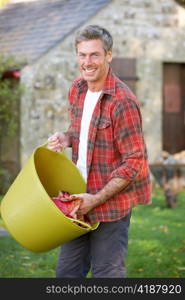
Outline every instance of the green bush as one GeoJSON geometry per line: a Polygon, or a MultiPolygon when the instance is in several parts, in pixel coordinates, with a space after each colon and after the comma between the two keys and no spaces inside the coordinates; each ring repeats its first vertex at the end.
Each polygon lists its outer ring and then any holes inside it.
{"type": "Polygon", "coordinates": [[[3,144],[6,139],[11,139],[17,135],[19,130],[19,105],[20,99],[24,89],[22,84],[20,84],[19,79],[15,77],[10,77],[11,72],[19,70],[19,69],[23,63],[16,61],[14,57],[0,57],[0,192],[6,192],[7,188],[11,182],[11,178],[13,174],[8,174],[10,173],[6,166],[5,167],[6,163],[2,160],[3,148],[3,144]]]}
{"type": "Polygon", "coordinates": [[[20,69],[19,68],[21,63],[16,62],[15,58],[11,57],[6,58],[4,57],[0,57],[0,136],[5,135],[10,136],[14,135],[18,126],[17,119],[18,119],[17,112],[15,109],[20,99],[23,89],[22,85],[18,84],[17,83],[17,78],[11,78],[11,79],[3,75],[10,70],[20,69]]]}

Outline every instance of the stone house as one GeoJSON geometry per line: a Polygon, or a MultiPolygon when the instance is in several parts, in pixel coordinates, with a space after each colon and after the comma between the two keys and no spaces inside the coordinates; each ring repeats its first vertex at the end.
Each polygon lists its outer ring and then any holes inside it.
{"type": "MultiPolygon", "coordinates": [[[[67,94],[71,82],[79,73],[76,61],[74,45],[74,36],[77,30],[89,24],[97,24],[107,28],[112,34],[114,39],[113,60],[112,66],[117,75],[130,86],[140,100],[143,119],[143,127],[149,155],[150,162],[156,161],[164,150],[174,153],[185,149],[185,125],[184,121],[185,105],[185,7],[174,0],[64,0],[11,0],[0,9],[0,55],[13,55],[23,58],[25,63],[21,70],[21,81],[26,88],[20,103],[20,132],[18,137],[20,158],[22,164],[32,152],[34,148],[46,141],[49,135],[57,131],[65,131],[70,123],[67,111],[67,94]]],[[[12,156],[12,164],[16,156],[12,156]]]]}

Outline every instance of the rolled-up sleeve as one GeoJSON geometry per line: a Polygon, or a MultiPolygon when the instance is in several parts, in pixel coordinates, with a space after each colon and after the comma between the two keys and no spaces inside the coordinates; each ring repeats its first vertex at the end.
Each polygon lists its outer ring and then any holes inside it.
{"type": "Polygon", "coordinates": [[[114,107],[112,111],[113,128],[114,136],[114,142],[116,149],[121,157],[121,161],[120,165],[112,172],[109,179],[116,177],[120,177],[128,181],[134,181],[140,173],[145,159],[145,147],[142,129],[142,121],[141,116],[140,109],[137,103],[131,99],[126,99],[122,100],[120,99],[114,107]]]}

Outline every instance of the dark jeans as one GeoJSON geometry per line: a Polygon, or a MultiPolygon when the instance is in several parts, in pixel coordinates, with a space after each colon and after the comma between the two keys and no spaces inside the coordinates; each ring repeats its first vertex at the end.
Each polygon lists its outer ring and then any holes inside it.
{"type": "Polygon", "coordinates": [[[97,229],[66,243],[61,246],[61,250],[56,271],[56,277],[61,278],[85,278],[91,267],[92,275],[93,277],[102,278],[124,278],[126,273],[125,261],[128,245],[128,231],[131,213],[125,217],[119,220],[111,222],[102,222],[97,229]]]}

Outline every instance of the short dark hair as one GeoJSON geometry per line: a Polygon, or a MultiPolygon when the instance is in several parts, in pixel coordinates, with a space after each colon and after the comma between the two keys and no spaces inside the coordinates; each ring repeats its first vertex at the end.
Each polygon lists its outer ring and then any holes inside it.
{"type": "Polygon", "coordinates": [[[113,44],[113,39],[110,33],[104,28],[97,25],[90,25],[86,27],[78,32],[75,39],[75,44],[76,50],[78,44],[83,41],[98,39],[102,41],[103,43],[104,48],[105,52],[112,50],[113,44]]]}

